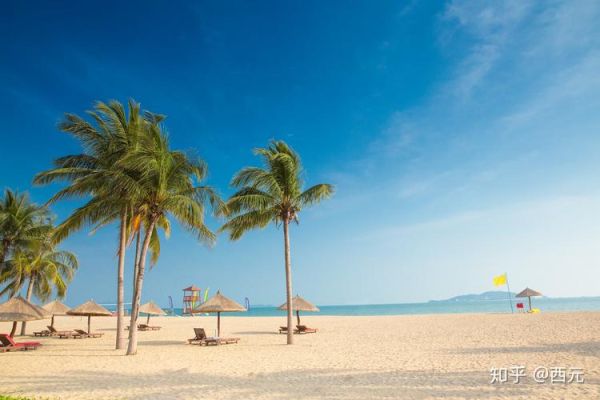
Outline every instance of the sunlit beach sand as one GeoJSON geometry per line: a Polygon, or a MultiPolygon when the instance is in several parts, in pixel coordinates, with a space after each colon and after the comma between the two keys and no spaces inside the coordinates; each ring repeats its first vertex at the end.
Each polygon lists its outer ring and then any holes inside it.
{"type": "MultiPolygon", "coordinates": [[[[241,337],[240,344],[206,347],[187,345],[185,340],[194,336],[193,327],[203,327],[211,335],[216,327],[216,317],[156,317],[151,324],[163,326],[160,331],[140,332],[138,356],[122,357],[123,351],[114,350],[114,318],[93,318],[92,328],[106,334],[100,339],[74,339],[40,338],[43,345],[36,351],[7,353],[2,355],[3,372],[0,376],[1,392],[64,399],[255,399],[300,398],[356,399],[379,398],[399,399],[466,398],[520,399],[531,398],[596,399],[600,397],[600,343],[598,336],[600,312],[575,312],[575,313],[434,315],[358,317],[309,316],[302,322],[320,329],[317,334],[296,335],[296,346],[285,346],[285,335],[278,335],[277,329],[284,319],[275,317],[223,317],[222,323],[223,334],[241,337]],[[585,382],[568,384],[536,383],[531,375],[538,366],[548,367],[582,368],[585,382]],[[491,384],[490,368],[507,368],[524,365],[526,374],[519,384],[509,382],[491,384]]],[[[60,329],[83,328],[88,320],[77,317],[57,317],[56,326],[60,329]]],[[[47,321],[30,322],[31,331],[45,328],[47,321]]],[[[10,324],[1,323],[0,331],[10,330],[10,324]]]]}

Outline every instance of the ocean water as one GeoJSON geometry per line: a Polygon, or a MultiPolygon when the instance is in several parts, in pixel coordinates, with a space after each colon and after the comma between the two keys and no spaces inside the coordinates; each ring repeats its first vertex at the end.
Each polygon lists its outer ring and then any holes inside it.
{"type": "MultiPolygon", "coordinates": [[[[304,313],[304,314],[350,316],[404,315],[429,314],[476,313],[510,313],[511,309],[508,300],[495,300],[493,301],[441,301],[422,303],[388,304],[360,305],[319,306],[321,312],[315,313],[304,313]]],[[[585,311],[600,311],[600,297],[581,297],[579,298],[532,298],[532,306],[546,312],[585,311]]],[[[286,313],[273,306],[251,306],[248,312],[227,313],[227,316],[239,316],[243,317],[262,316],[282,316],[286,313]]],[[[527,299],[520,299],[513,302],[513,307],[516,313],[515,302],[523,302],[526,309],[528,308],[527,299]]],[[[182,308],[174,308],[175,315],[182,315],[182,308]]],[[[169,311],[168,307],[164,307],[164,311],[169,311]]]]}

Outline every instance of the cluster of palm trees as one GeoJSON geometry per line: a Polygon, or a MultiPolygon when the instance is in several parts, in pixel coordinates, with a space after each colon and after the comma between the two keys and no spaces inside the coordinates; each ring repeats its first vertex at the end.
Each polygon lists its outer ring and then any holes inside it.
{"type": "MultiPolygon", "coordinates": [[[[7,189],[0,201],[0,285],[5,285],[0,291],[0,296],[6,295],[13,297],[19,294],[22,289],[26,284],[26,298],[29,302],[33,295],[45,302],[54,292],[59,299],[65,296],[67,286],[78,267],[78,261],[73,253],[56,249],[59,241],[54,237],[55,229],[52,216],[46,207],[37,205],[31,202],[27,194],[20,194],[7,189]]],[[[22,322],[21,334],[25,334],[26,328],[26,322],[22,322]]],[[[15,321],[12,328],[11,335],[15,334],[17,326],[15,321]]]]}
{"type": "MultiPolygon", "coordinates": [[[[157,263],[160,253],[160,231],[168,238],[172,219],[177,221],[200,241],[210,245],[216,241],[216,234],[205,225],[205,215],[207,208],[216,216],[226,218],[226,223],[218,230],[228,232],[231,239],[235,240],[251,229],[264,227],[271,223],[283,225],[285,248],[286,294],[289,305],[292,297],[289,234],[289,223],[298,221],[298,214],[301,209],[330,196],[334,188],[327,184],[320,184],[303,191],[302,168],[299,156],[284,142],[274,141],[267,148],[255,150],[265,164],[261,167],[243,168],[234,178],[231,184],[239,190],[224,202],[213,188],[202,183],[207,175],[207,163],[192,154],[171,149],[163,124],[164,116],[141,110],[140,105],[131,99],[126,108],[117,101],[95,103],[94,110],[88,112],[88,120],[68,113],[58,127],[81,142],[83,153],[56,158],[53,168],[38,174],[34,179],[34,184],[46,184],[58,182],[65,184],[47,203],[51,204],[66,198],[80,198],[87,201],[58,226],[52,230],[53,244],[85,226],[95,230],[117,222],[119,227],[117,275],[117,322],[116,349],[124,348],[124,279],[126,251],[133,246],[133,293],[127,354],[137,354],[137,336],[136,321],[140,304],[148,256],[151,264],[157,263]]],[[[288,307],[288,343],[292,343],[292,308],[288,307]]]]}

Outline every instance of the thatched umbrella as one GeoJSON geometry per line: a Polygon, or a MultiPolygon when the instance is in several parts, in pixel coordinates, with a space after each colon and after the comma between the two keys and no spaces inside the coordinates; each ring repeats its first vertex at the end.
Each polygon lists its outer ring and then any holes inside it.
{"type": "Polygon", "coordinates": [[[96,303],[92,300],[86,302],[79,306],[67,311],[67,315],[88,316],[88,333],[91,333],[91,316],[111,316],[112,314],[110,311],[96,303]]]}
{"type": "Polygon", "coordinates": [[[157,306],[154,302],[151,301],[147,303],[142,305],[141,305],[139,309],[139,313],[143,313],[147,314],[147,320],[146,324],[148,325],[150,320],[150,315],[166,315],[166,314],[161,308],[157,306]]]}
{"type": "Polygon", "coordinates": [[[21,296],[17,296],[0,305],[0,321],[12,321],[13,324],[10,336],[14,336],[17,326],[17,322],[22,321],[26,321],[39,320],[45,318],[47,315],[43,309],[31,303],[22,297],[21,296]]]}
{"type": "Polygon", "coordinates": [[[43,309],[52,315],[51,320],[51,327],[54,327],[54,317],[57,315],[66,315],[66,314],[70,309],[69,307],[57,300],[55,300],[50,302],[43,306],[42,307],[43,309]]]}
{"type": "Polygon", "coordinates": [[[529,301],[529,309],[531,312],[532,308],[531,297],[536,296],[542,296],[542,294],[541,293],[531,289],[527,287],[527,288],[522,291],[515,296],[521,298],[527,297],[529,301]]]}
{"type": "MultiPolygon", "coordinates": [[[[317,312],[320,311],[318,307],[304,299],[297,294],[292,300],[292,309],[296,311],[297,319],[297,324],[300,325],[300,320],[299,311],[317,312]]],[[[287,302],[278,307],[281,310],[287,310],[287,302]]]]}
{"type": "Polygon", "coordinates": [[[243,306],[232,300],[220,294],[220,291],[217,291],[216,295],[209,299],[203,304],[194,310],[194,312],[203,313],[217,313],[217,335],[220,336],[220,312],[240,312],[248,311],[243,306]]]}

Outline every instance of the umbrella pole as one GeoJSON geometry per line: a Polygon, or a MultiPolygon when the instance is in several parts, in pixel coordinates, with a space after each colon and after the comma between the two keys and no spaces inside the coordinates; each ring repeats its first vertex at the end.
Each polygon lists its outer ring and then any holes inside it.
{"type": "Polygon", "coordinates": [[[299,310],[296,310],[297,320],[297,324],[300,325],[300,321],[299,310]]]}
{"type": "Polygon", "coordinates": [[[88,315],[88,334],[92,333],[91,332],[91,315],[88,315]]]}
{"type": "Polygon", "coordinates": [[[529,302],[529,310],[531,313],[532,309],[531,296],[528,296],[529,302]]]}
{"type": "Polygon", "coordinates": [[[147,323],[145,324],[149,325],[150,318],[150,314],[148,314],[147,317],[147,323]]]}
{"type": "Polygon", "coordinates": [[[14,336],[16,332],[17,326],[17,321],[13,321],[13,324],[12,329],[10,335],[11,337],[15,337],[14,336]]]}
{"type": "Polygon", "coordinates": [[[54,325],[54,313],[51,318],[51,326],[53,329],[54,325]]]}
{"type": "Polygon", "coordinates": [[[217,315],[218,315],[217,328],[217,336],[220,337],[220,312],[218,312],[217,315]]]}

